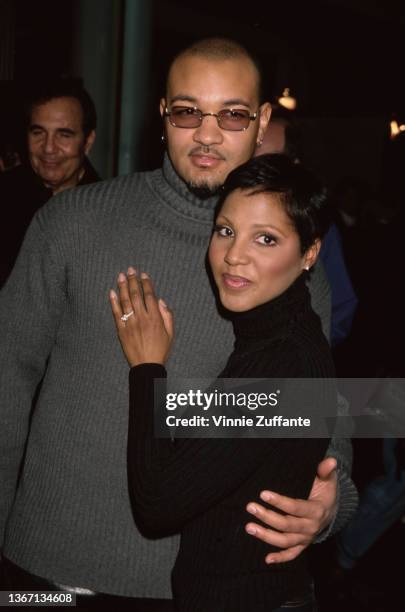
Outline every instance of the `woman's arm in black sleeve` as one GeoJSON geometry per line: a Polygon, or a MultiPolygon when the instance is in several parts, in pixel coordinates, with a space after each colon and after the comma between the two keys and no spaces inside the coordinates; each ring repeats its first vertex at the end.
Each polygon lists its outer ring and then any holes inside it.
{"type": "Polygon", "coordinates": [[[154,399],[154,378],[166,378],[166,368],[157,364],[143,364],[131,369],[129,377],[130,385],[130,397],[128,443],[128,474],[130,498],[135,517],[140,527],[152,534],[159,535],[178,532],[185,523],[226,497],[250,476],[263,461],[264,457],[277,447],[277,440],[259,439],[181,439],[175,440],[155,438],[153,429],[154,399]]]}

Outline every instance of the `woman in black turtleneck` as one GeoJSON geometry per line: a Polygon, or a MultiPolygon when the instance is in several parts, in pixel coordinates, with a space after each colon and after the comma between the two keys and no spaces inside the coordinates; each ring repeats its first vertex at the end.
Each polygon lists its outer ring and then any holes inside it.
{"type": "MultiPolygon", "coordinates": [[[[303,554],[293,561],[278,565],[265,565],[264,559],[269,547],[243,530],[246,503],[267,487],[294,498],[307,498],[320,460],[324,457],[328,439],[289,438],[285,439],[178,439],[174,441],[153,438],[153,380],[166,377],[165,364],[173,336],[172,315],[162,300],[156,301],[149,278],[144,273],[138,278],[134,270],[128,269],[128,279],[121,273],[118,280],[120,299],[111,291],[111,302],[121,343],[130,365],[130,405],[128,451],[128,473],[130,494],[136,522],[143,533],[154,537],[181,531],[181,543],[172,578],[176,609],[182,612],[270,612],[292,601],[297,603],[296,611],[311,611],[311,581],[303,554]]],[[[325,194],[315,179],[301,166],[280,155],[264,155],[251,160],[231,173],[226,181],[209,250],[209,259],[221,303],[234,323],[235,347],[220,377],[229,378],[327,378],[335,375],[328,343],[322,333],[319,319],[312,310],[305,279],[319,252],[320,240],[326,229],[327,207],[325,194]]]]}

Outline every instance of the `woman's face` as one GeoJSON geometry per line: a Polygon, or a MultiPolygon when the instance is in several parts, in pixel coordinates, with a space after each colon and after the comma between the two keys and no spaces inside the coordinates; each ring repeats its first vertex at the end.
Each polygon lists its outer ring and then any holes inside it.
{"type": "Polygon", "coordinates": [[[249,310],[274,298],[284,292],[296,279],[307,266],[312,266],[316,259],[320,244],[319,240],[302,256],[300,249],[300,240],[293,224],[276,195],[265,193],[248,195],[249,191],[236,190],[227,197],[216,220],[216,226],[209,246],[209,259],[222,304],[229,310],[237,312],[249,310]]]}

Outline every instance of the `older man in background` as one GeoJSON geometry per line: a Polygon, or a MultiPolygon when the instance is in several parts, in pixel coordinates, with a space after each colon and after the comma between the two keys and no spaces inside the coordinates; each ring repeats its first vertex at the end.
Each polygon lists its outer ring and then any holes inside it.
{"type": "Polygon", "coordinates": [[[35,212],[55,194],[75,186],[91,183],[100,180],[87,157],[95,140],[96,114],[95,106],[89,95],[77,80],[69,79],[62,79],[42,84],[34,91],[27,106],[26,116],[27,128],[27,155],[22,164],[0,173],[0,197],[3,219],[0,240],[0,286],[5,282],[13,266],[27,228],[35,212]]]}

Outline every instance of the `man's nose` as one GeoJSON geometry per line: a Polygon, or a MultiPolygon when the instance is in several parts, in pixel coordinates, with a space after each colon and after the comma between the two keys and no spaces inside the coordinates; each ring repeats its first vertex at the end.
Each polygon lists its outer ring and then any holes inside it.
{"type": "Polygon", "coordinates": [[[231,266],[242,265],[249,263],[249,258],[248,249],[245,241],[236,239],[232,241],[227,250],[224,259],[227,264],[231,266]]]}
{"type": "Polygon", "coordinates": [[[54,151],[56,147],[56,143],[54,135],[50,134],[47,134],[44,140],[44,151],[48,153],[52,153],[54,151]]]}
{"type": "Polygon", "coordinates": [[[223,132],[219,126],[216,117],[211,115],[205,115],[202,119],[201,125],[195,129],[193,137],[195,141],[205,145],[213,145],[222,143],[223,139],[223,132]]]}

